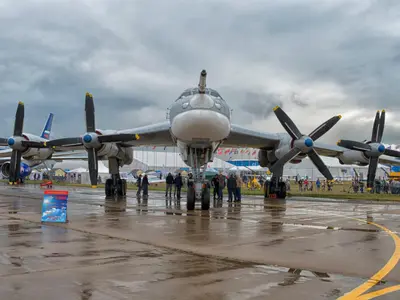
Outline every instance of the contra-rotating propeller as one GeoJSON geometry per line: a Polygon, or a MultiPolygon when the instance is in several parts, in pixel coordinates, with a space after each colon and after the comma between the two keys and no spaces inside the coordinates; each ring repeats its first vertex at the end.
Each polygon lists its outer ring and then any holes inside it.
{"type": "Polygon", "coordinates": [[[43,144],[40,142],[30,141],[26,140],[23,136],[24,116],[24,103],[19,101],[16,113],[14,127],[13,136],[7,139],[5,138],[0,138],[0,145],[5,146],[9,146],[12,150],[11,158],[10,163],[10,170],[9,183],[12,184],[16,183],[19,176],[20,172],[21,157],[23,152],[30,148],[44,148],[43,144]]]}
{"type": "Polygon", "coordinates": [[[316,151],[313,149],[314,141],[321,137],[327,132],[341,119],[340,115],[331,118],[318,127],[307,136],[302,134],[288,115],[278,106],[273,109],[277,118],[288,133],[293,138],[291,150],[284,155],[275,162],[269,170],[273,172],[283,168],[286,163],[290,161],[298,155],[302,153],[307,155],[321,173],[329,180],[333,180],[333,176],[316,151]]]}
{"type": "Polygon", "coordinates": [[[90,93],[86,93],[85,102],[86,133],[83,136],[79,137],[64,138],[52,140],[46,143],[48,147],[52,147],[74,145],[82,145],[85,147],[88,154],[88,163],[90,179],[92,187],[96,187],[98,175],[98,158],[97,153],[101,148],[103,143],[120,143],[127,142],[139,139],[138,134],[117,134],[99,135],[96,133],[95,120],[95,111],[93,97],[90,93]]]}
{"type": "Polygon", "coordinates": [[[379,157],[383,154],[394,157],[400,158],[400,152],[390,149],[386,149],[382,143],[383,134],[385,123],[385,110],[382,110],[382,112],[377,111],[374,122],[372,132],[371,140],[369,141],[361,142],[349,140],[339,140],[337,144],[339,146],[349,149],[363,152],[364,156],[369,159],[369,163],[367,181],[367,188],[373,188],[376,172],[378,165],[379,157]]]}

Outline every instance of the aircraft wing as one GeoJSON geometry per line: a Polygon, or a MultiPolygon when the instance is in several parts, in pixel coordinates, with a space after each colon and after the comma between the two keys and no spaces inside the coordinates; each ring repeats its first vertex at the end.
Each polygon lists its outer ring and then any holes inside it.
{"type": "Polygon", "coordinates": [[[314,149],[318,152],[317,153],[323,156],[333,157],[337,157],[342,153],[345,151],[348,151],[348,149],[335,145],[322,143],[316,141],[314,145],[314,149]]]}
{"type": "Polygon", "coordinates": [[[266,133],[261,132],[249,129],[237,125],[231,124],[231,130],[230,134],[227,139],[223,142],[222,147],[235,147],[240,148],[242,147],[264,149],[271,149],[275,148],[278,143],[279,145],[280,139],[276,134],[266,133]]]}
{"type": "MultiPolygon", "coordinates": [[[[117,134],[138,134],[140,139],[126,142],[118,144],[124,147],[139,146],[174,146],[176,145],[174,141],[170,132],[170,122],[163,122],[150,125],[124,130],[117,131],[116,135],[117,134]]],[[[80,143],[78,144],[74,144],[59,146],[55,146],[55,151],[59,151],[80,150],[84,149],[84,146],[80,143]]]]}
{"type": "Polygon", "coordinates": [[[159,123],[154,124],[126,130],[121,130],[117,133],[126,134],[138,134],[140,138],[137,140],[132,141],[123,143],[124,146],[148,146],[146,145],[153,146],[176,146],[175,142],[172,137],[170,130],[170,125],[169,120],[165,122],[159,123]]]}

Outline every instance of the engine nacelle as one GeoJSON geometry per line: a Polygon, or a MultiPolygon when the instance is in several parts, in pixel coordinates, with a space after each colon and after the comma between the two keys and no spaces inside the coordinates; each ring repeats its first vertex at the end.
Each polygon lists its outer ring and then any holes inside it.
{"type": "MultiPolygon", "coordinates": [[[[133,161],[133,148],[129,147],[121,147],[114,143],[107,143],[102,145],[100,149],[98,151],[98,157],[105,159],[110,157],[114,157],[118,159],[125,165],[131,164],[133,161]]],[[[114,134],[118,132],[115,130],[106,130],[96,129],[96,134],[100,135],[114,134]]]]}
{"type": "MultiPolygon", "coordinates": [[[[25,163],[23,162],[21,162],[20,167],[20,174],[19,178],[22,179],[30,175],[32,171],[31,167],[25,163]]],[[[10,162],[5,162],[1,167],[1,171],[3,175],[5,178],[9,178],[10,174],[10,162]]]]}
{"type": "Polygon", "coordinates": [[[363,152],[359,151],[351,150],[347,150],[340,154],[338,158],[340,163],[343,164],[355,164],[362,165],[364,166],[369,164],[369,159],[365,156],[363,152]]]}
{"type": "MultiPolygon", "coordinates": [[[[43,160],[48,159],[52,156],[53,152],[53,150],[48,148],[39,148],[41,149],[35,148],[28,148],[22,151],[22,157],[26,159],[34,159],[43,160]]],[[[46,140],[37,136],[27,133],[23,133],[22,137],[26,140],[29,141],[41,142],[46,141],[46,140]]]]}

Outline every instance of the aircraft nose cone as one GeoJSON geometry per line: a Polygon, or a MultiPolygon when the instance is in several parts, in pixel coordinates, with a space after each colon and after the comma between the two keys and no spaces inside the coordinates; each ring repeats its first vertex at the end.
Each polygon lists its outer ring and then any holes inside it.
{"type": "Polygon", "coordinates": [[[92,140],[92,136],[90,134],[86,134],[83,138],[83,141],[86,143],[90,143],[92,140]]]}
{"type": "Polygon", "coordinates": [[[306,138],[304,142],[307,147],[312,147],[313,146],[313,142],[311,138],[306,138]]]}
{"type": "Polygon", "coordinates": [[[385,151],[385,146],[381,144],[381,145],[378,146],[378,150],[381,154],[382,153],[385,151]]]}
{"type": "Polygon", "coordinates": [[[9,146],[13,146],[15,144],[15,140],[13,138],[9,138],[8,140],[8,144],[9,146]]]}

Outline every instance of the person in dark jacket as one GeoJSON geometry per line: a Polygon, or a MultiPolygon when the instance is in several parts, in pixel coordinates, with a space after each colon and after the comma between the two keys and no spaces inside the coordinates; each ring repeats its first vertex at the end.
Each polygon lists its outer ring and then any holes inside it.
{"type": "Polygon", "coordinates": [[[234,197],[236,202],[236,189],[237,185],[236,183],[236,179],[233,174],[230,174],[230,175],[227,181],[228,197],[228,201],[231,202],[233,201],[233,195],[234,197]]]}
{"type": "Polygon", "coordinates": [[[136,183],[138,188],[137,193],[138,196],[140,196],[142,189],[142,175],[140,174],[138,178],[136,183]]]}
{"type": "Polygon", "coordinates": [[[182,178],[180,173],[178,173],[177,177],[175,179],[175,183],[177,195],[177,198],[180,199],[181,197],[181,190],[183,183],[182,178]]]}
{"type": "Polygon", "coordinates": [[[213,189],[213,197],[215,201],[216,197],[220,198],[219,197],[219,181],[217,173],[212,180],[211,182],[213,189]]]}
{"type": "Polygon", "coordinates": [[[166,178],[166,193],[165,195],[167,198],[168,194],[168,190],[169,192],[169,197],[171,197],[173,182],[174,184],[174,179],[171,173],[168,173],[167,177],[166,178]]]}
{"type": "Polygon", "coordinates": [[[142,186],[143,192],[143,196],[147,196],[148,194],[148,189],[149,183],[147,175],[144,175],[144,176],[142,180],[142,186]]]}

